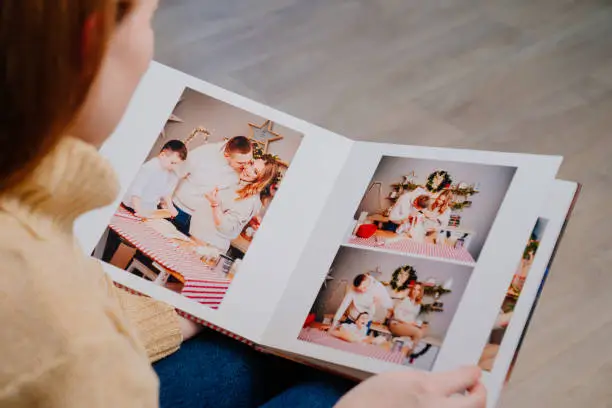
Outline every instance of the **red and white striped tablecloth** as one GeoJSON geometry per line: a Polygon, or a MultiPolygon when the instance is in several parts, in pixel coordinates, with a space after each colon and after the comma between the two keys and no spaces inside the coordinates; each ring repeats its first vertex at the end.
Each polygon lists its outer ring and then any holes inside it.
{"type": "Polygon", "coordinates": [[[437,245],[429,243],[421,243],[407,238],[393,239],[379,237],[361,238],[353,236],[349,238],[349,244],[378,248],[432,257],[442,258],[465,262],[475,262],[470,253],[464,249],[458,249],[444,245],[437,245]]]}
{"type": "Polygon", "coordinates": [[[187,297],[212,308],[217,309],[225,296],[231,282],[226,276],[211,269],[202,262],[197,255],[180,247],[130,213],[120,207],[111,220],[109,227],[147,256],[164,267],[183,276],[185,282],[182,294],[187,297]]]}
{"type": "Polygon", "coordinates": [[[324,331],[313,328],[303,328],[297,338],[301,340],[336,349],[397,364],[403,364],[405,356],[399,351],[391,351],[387,350],[383,347],[372,344],[356,343],[351,343],[337,338],[324,331]]]}

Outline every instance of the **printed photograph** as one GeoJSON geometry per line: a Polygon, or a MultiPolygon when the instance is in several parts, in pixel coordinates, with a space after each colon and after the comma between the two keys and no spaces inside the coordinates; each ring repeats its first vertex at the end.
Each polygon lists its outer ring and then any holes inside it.
{"type": "Polygon", "coordinates": [[[212,308],[218,308],[223,299],[263,221],[267,210],[282,182],[283,177],[300,145],[303,134],[188,88],[183,93],[128,190],[94,252],[93,256],[126,271],[165,287],[212,308]]]}
{"type": "Polygon", "coordinates": [[[381,161],[366,191],[354,217],[354,222],[348,237],[347,245],[384,249],[389,251],[448,259],[468,263],[476,262],[503,200],[516,171],[515,167],[475,164],[385,156],[381,161]]]}
{"type": "Polygon", "coordinates": [[[300,340],[392,363],[428,370],[432,368],[472,273],[472,266],[443,262],[431,259],[410,257],[351,247],[341,247],[298,336],[300,340]]]}
{"type": "Polygon", "coordinates": [[[505,336],[506,330],[512,319],[514,308],[518,301],[526,279],[530,270],[546,227],[548,220],[539,218],[531,234],[515,273],[512,282],[508,288],[506,295],[499,311],[498,317],[493,328],[492,328],[488,343],[485,347],[479,361],[479,366],[486,371],[491,371],[493,367],[499,351],[500,346],[505,336]]]}

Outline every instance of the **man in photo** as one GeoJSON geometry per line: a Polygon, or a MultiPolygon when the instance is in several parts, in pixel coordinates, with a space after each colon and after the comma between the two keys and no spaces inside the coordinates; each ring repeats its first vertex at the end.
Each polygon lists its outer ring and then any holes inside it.
{"type": "Polygon", "coordinates": [[[375,316],[377,307],[382,307],[385,311],[385,317],[389,316],[393,307],[393,302],[386,289],[381,283],[371,276],[366,274],[360,274],[354,278],[352,286],[349,287],[346,294],[333,319],[332,323],[331,330],[337,329],[340,323],[356,323],[361,313],[367,313],[369,317],[368,326],[375,316]]]}
{"type": "Polygon", "coordinates": [[[172,203],[172,194],[180,180],[174,170],[187,159],[188,151],[184,143],[178,140],[169,140],[162,148],[159,154],[141,167],[123,200],[122,205],[137,216],[144,218],[154,218],[157,211],[164,208],[166,216],[175,217],[178,213],[172,203]]]}
{"type": "Polygon", "coordinates": [[[266,156],[265,158],[255,159],[239,174],[239,184],[221,188],[217,186],[205,194],[206,202],[196,208],[192,217],[189,229],[191,236],[216,248],[222,252],[227,252],[233,239],[237,238],[249,221],[258,215],[262,207],[261,193],[274,179],[278,175],[279,165],[273,157],[266,156]]]}
{"type": "Polygon", "coordinates": [[[253,149],[251,141],[246,136],[236,136],[225,142],[206,144],[196,148],[190,152],[189,158],[179,172],[183,179],[175,192],[173,202],[178,214],[172,221],[178,230],[189,235],[191,220],[195,210],[208,202],[205,195],[218,188],[227,188],[239,185],[240,175],[246,167],[250,165],[253,159],[253,149]]]}

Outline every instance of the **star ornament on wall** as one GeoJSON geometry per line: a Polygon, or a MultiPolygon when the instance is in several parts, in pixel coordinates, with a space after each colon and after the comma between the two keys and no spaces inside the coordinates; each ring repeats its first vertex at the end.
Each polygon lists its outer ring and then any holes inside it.
{"type": "Polygon", "coordinates": [[[327,288],[328,282],[331,281],[335,280],[336,279],[332,276],[333,268],[330,268],[330,269],[324,280],[323,285],[326,289],[327,288]]]}
{"type": "Polygon", "coordinates": [[[268,153],[269,144],[275,141],[282,140],[283,136],[277,133],[272,130],[274,122],[267,120],[263,124],[257,125],[252,123],[248,123],[251,130],[251,134],[250,139],[254,142],[262,146],[263,150],[263,153],[268,153]]]}
{"type": "Polygon", "coordinates": [[[183,101],[183,98],[180,98],[177,102],[174,108],[172,113],[169,116],[164,126],[161,131],[161,135],[164,140],[166,139],[166,126],[171,123],[180,123],[184,122],[183,119],[176,115],[174,112],[177,108],[179,104],[183,101]]]}
{"type": "Polygon", "coordinates": [[[379,277],[382,276],[383,271],[381,270],[379,266],[375,266],[377,267],[371,271],[370,272],[371,275],[375,275],[379,277]]]}

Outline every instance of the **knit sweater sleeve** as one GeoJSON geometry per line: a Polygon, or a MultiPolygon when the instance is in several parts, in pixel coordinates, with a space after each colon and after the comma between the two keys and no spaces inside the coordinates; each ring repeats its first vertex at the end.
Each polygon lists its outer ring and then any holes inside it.
{"type": "Polygon", "coordinates": [[[167,356],[175,352],[179,347],[183,339],[180,328],[179,317],[174,308],[167,304],[148,297],[135,295],[121,289],[115,288],[122,307],[127,317],[136,329],[138,337],[144,346],[151,362],[154,362],[167,356]]]}

